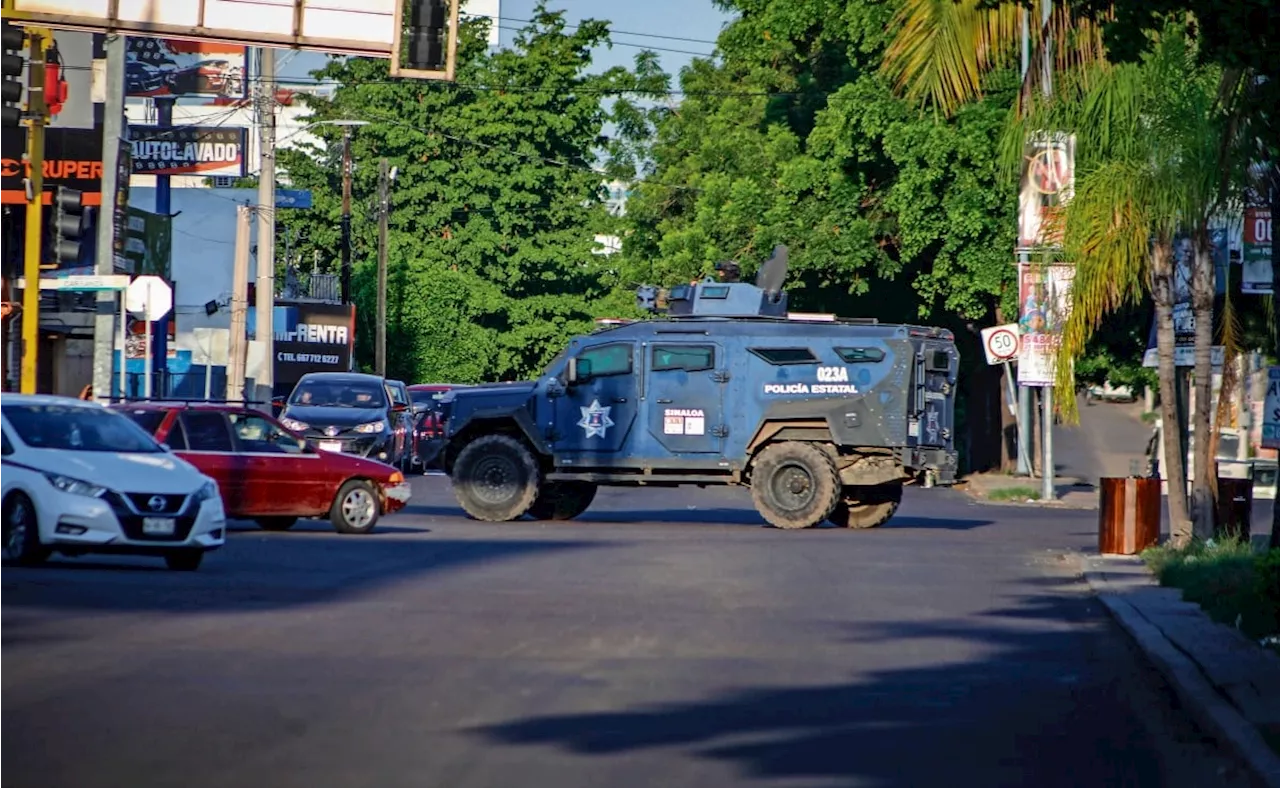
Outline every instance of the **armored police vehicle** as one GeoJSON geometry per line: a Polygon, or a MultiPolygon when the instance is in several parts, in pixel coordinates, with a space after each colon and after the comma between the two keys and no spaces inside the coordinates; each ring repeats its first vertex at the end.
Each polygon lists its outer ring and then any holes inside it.
{"type": "MultiPolygon", "coordinates": [[[[958,357],[951,332],[936,328],[881,324],[873,320],[800,320],[788,315],[783,283],[786,249],[779,246],[754,283],[706,281],[670,289],[665,317],[612,325],[574,339],[536,381],[461,389],[453,394],[444,462],[460,504],[474,519],[508,522],[527,514],[539,519],[570,519],[587,510],[599,486],[747,485],[762,517],[778,528],[799,529],[830,522],[852,528],[876,527],[893,517],[906,483],[951,484],[955,478],[954,407],[958,357]]],[[[640,302],[656,311],[656,290],[641,287],[640,302]]]]}

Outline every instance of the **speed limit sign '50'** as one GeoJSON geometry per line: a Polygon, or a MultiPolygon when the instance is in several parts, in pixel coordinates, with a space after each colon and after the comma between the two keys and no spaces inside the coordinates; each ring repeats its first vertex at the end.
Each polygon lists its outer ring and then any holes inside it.
{"type": "Polygon", "coordinates": [[[988,364],[994,365],[1013,360],[1018,356],[1019,346],[1019,326],[1015,324],[1007,324],[1000,326],[983,329],[981,333],[985,353],[988,364]]]}

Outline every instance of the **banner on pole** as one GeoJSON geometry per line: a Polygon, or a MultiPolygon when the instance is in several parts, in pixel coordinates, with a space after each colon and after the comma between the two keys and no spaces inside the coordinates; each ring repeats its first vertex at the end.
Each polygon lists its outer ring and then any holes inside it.
{"type": "Polygon", "coordinates": [[[1272,232],[1272,220],[1270,208],[1249,207],[1244,212],[1241,291],[1245,294],[1271,295],[1273,291],[1273,262],[1271,258],[1272,232]]]}
{"type": "Polygon", "coordinates": [[[1075,136],[1067,133],[1055,132],[1032,134],[1025,143],[1019,193],[1017,249],[1024,251],[1048,248],[1060,248],[1062,243],[1061,211],[1074,192],[1074,172],[1075,136]]]}
{"type": "Polygon", "coordinates": [[[1061,332],[1070,313],[1071,303],[1071,287],[1075,274],[1075,266],[1058,264],[1021,264],[1019,268],[1019,306],[1021,339],[1018,357],[1018,383],[1025,386],[1044,387],[1054,386],[1056,373],[1056,355],[1061,342],[1061,332]]]}

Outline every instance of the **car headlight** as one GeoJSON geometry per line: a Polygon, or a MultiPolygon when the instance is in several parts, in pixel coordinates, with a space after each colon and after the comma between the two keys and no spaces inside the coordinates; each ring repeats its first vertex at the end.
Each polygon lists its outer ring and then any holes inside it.
{"type": "Polygon", "coordinates": [[[280,420],[280,422],[285,428],[295,432],[302,432],[306,430],[309,425],[291,418],[285,417],[280,420]]]}
{"type": "Polygon", "coordinates": [[[355,429],[356,432],[365,433],[380,433],[386,430],[385,422],[381,421],[376,421],[358,425],[355,429]]]}
{"type": "Polygon", "coordinates": [[[219,491],[215,482],[211,481],[207,481],[197,490],[193,497],[194,502],[198,504],[208,500],[213,500],[219,498],[219,491]]]}
{"type": "Polygon", "coordinates": [[[95,498],[100,497],[106,492],[106,488],[92,483],[59,474],[47,473],[46,477],[55,488],[63,492],[95,498]]]}

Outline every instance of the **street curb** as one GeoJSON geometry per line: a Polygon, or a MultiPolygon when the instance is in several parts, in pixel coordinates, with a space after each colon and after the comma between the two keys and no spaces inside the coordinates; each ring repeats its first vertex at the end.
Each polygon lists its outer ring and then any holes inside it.
{"type": "Polygon", "coordinates": [[[1245,719],[1210,683],[1195,663],[1164,636],[1161,631],[1120,595],[1103,590],[1107,584],[1099,572],[1085,568],[1084,575],[1092,590],[1118,624],[1133,640],[1166,679],[1184,707],[1193,715],[1202,729],[1218,740],[1229,745],[1241,761],[1267,788],[1280,788],[1280,757],[1270,748],[1256,728],[1245,719]]]}

